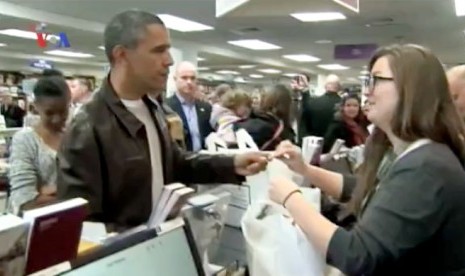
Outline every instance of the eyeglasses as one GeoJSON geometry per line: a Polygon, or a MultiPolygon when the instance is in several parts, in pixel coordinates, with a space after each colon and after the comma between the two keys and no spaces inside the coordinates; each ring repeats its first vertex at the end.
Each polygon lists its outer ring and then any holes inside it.
{"type": "Polygon", "coordinates": [[[391,77],[385,77],[372,75],[368,75],[364,83],[365,88],[367,88],[371,90],[374,89],[374,88],[379,81],[391,81],[395,80],[391,77]]]}

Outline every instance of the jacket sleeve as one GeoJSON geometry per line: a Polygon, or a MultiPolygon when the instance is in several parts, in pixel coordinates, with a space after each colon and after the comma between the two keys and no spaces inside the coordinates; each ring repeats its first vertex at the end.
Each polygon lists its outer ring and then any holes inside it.
{"type": "Polygon", "coordinates": [[[93,128],[84,113],[80,113],[75,117],[62,142],[61,148],[57,155],[58,159],[58,177],[57,190],[59,199],[68,199],[81,197],[89,201],[89,215],[88,219],[93,220],[102,221],[103,208],[102,203],[102,173],[99,156],[99,149],[93,128]]]}
{"type": "Polygon", "coordinates": [[[240,176],[235,173],[234,158],[233,156],[204,154],[188,152],[180,148],[177,144],[172,143],[173,151],[175,180],[183,183],[198,184],[232,183],[239,184],[245,181],[244,177],[240,176]],[[177,172],[183,172],[181,173],[175,173],[177,172]]]}
{"type": "Polygon", "coordinates": [[[443,185],[440,178],[433,176],[423,168],[414,168],[400,170],[388,182],[380,183],[380,187],[373,197],[358,224],[353,230],[349,231],[339,228],[331,238],[327,252],[327,262],[347,275],[373,275],[388,270],[403,256],[430,238],[437,230],[443,222],[444,216],[444,211],[441,193],[443,185]]]}
{"type": "Polygon", "coordinates": [[[11,144],[11,154],[9,160],[10,164],[9,171],[9,179],[11,192],[10,199],[10,211],[18,215],[22,206],[26,203],[34,200],[39,194],[38,190],[41,185],[48,184],[56,185],[53,183],[38,183],[38,169],[35,165],[34,161],[37,154],[37,143],[34,143],[33,132],[27,132],[24,130],[18,132],[13,136],[11,144]]]}
{"type": "Polygon", "coordinates": [[[341,123],[339,122],[333,122],[328,128],[324,137],[324,140],[323,153],[328,153],[336,140],[339,139],[344,139],[344,137],[341,137],[341,123]]]}
{"type": "Polygon", "coordinates": [[[302,133],[302,138],[307,136],[311,134],[313,129],[311,122],[311,118],[312,116],[311,111],[311,107],[310,103],[311,99],[309,91],[305,91],[302,93],[301,104],[301,115],[300,122],[301,124],[300,129],[302,133]]]}

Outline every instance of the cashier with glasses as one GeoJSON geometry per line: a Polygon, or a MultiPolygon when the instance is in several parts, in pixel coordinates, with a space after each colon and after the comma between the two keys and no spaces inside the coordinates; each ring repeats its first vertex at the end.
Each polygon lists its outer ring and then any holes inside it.
{"type": "MultiPolygon", "coordinates": [[[[359,217],[358,222],[352,230],[348,231],[333,224],[314,210],[305,200],[297,186],[289,180],[280,178],[273,179],[270,191],[270,198],[286,207],[297,223],[321,253],[325,255],[327,263],[350,275],[465,275],[465,172],[463,166],[465,159],[465,128],[449,94],[447,81],[441,62],[428,50],[416,45],[397,45],[380,49],[370,62],[371,75],[367,82],[366,95],[370,106],[367,113],[369,119],[376,127],[366,147],[366,156],[360,172],[360,180],[352,196],[352,204],[359,217]],[[387,173],[380,175],[379,169],[384,157],[392,148],[397,156],[387,173]]],[[[284,142],[278,148],[275,156],[280,157],[295,171],[319,182],[319,188],[334,198],[351,197],[351,192],[346,179],[339,174],[326,171],[304,164],[300,155],[290,143],[284,142]]]]}

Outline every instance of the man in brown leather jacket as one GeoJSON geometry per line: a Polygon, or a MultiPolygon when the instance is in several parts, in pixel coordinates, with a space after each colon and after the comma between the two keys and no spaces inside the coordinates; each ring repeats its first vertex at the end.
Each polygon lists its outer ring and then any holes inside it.
{"type": "Polygon", "coordinates": [[[58,185],[58,198],[63,199],[82,197],[88,200],[90,205],[89,220],[99,221],[119,229],[139,225],[147,221],[153,205],[159,198],[163,185],[175,182],[192,183],[240,183],[242,176],[256,173],[266,167],[266,158],[258,153],[233,156],[209,156],[184,152],[170,138],[166,121],[159,104],[147,98],[147,93],[155,91],[162,92],[165,88],[170,66],[173,62],[169,52],[170,46],[169,34],[162,21],[156,16],[150,13],[134,10],[121,13],[114,17],[106,27],[104,35],[106,53],[111,65],[111,71],[92,100],[83,107],[73,120],[63,140],[61,149],[58,155],[59,168],[58,185]]]}

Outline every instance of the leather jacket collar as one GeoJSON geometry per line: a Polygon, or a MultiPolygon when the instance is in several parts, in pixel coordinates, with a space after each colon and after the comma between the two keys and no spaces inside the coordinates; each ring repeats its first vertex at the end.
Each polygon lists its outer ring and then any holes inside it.
{"type": "MultiPolygon", "coordinates": [[[[111,83],[110,78],[110,74],[104,80],[102,85],[101,94],[106,103],[119,120],[129,132],[133,137],[136,137],[138,131],[143,127],[143,123],[138,120],[132,113],[128,111],[116,93],[111,83]]],[[[142,99],[149,108],[149,110],[158,108],[157,104],[150,100],[147,96],[143,96],[142,99]]]]}

